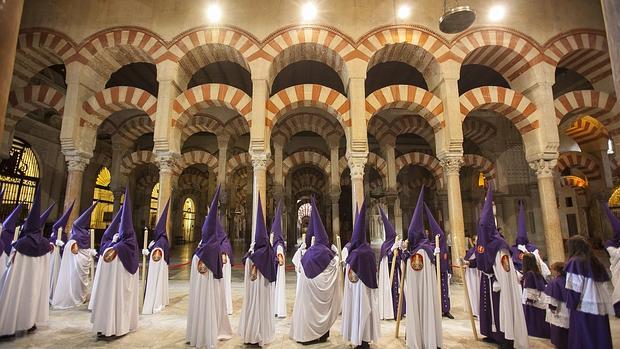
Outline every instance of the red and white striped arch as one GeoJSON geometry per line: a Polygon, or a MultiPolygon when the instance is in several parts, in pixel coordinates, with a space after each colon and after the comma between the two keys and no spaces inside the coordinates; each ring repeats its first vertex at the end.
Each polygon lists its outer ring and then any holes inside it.
{"type": "Polygon", "coordinates": [[[58,114],[62,116],[64,109],[65,96],[64,93],[54,88],[44,85],[31,85],[13,90],[9,95],[9,105],[7,113],[15,117],[20,118],[35,110],[43,108],[50,108],[55,110],[58,114]]]}
{"type": "Polygon", "coordinates": [[[272,128],[283,115],[292,110],[299,107],[317,107],[328,111],[335,119],[339,121],[345,131],[351,124],[349,113],[350,106],[348,98],[337,91],[325,86],[314,84],[303,84],[290,87],[280,91],[267,100],[267,111],[266,126],[272,128]]]}
{"type": "Polygon", "coordinates": [[[495,136],[497,131],[493,125],[485,121],[480,120],[476,118],[468,117],[470,118],[466,118],[462,125],[463,127],[463,135],[464,139],[470,140],[478,145],[480,145],[487,141],[491,139],[495,136]]]}
{"type": "Polygon", "coordinates": [[[180,174],[187,168],[193,165],[201,164],[207,166],[210,171],[217,171],[218,163],[218,158],[203,150],[193,150],[182,154],[179,162],[178,163],[178,167],[180,174]]]}
{"type": "Polygon", "coordinates": [[[585,175],[588,180],[596,180],[601,178],[601,171],[597,160],[591,155],[587,153],[572,151],[561,153],[557,161],[557,168],[560,173],[567,168],[574,168],[580,170],[585,175]]]}
{"type": "Polygon", "coordinates": [[[420,166],[428,170],[432,174],[436,181],[440,183],[440,186],[442,186],[443,180],[443,169],[440,164],[438,160],[434,157],[430,155],[424,153],[416,152],[410,152],[397,157],[395,161],[395,167],[398,174],[404,168],[409,165],[415,165],[420,166]]]}
{"type": "Polygon", "coordinates": [[[441,100],[430,92],[418,87],[409,85],[392,85],[380,89],[369,95],[366,99],[366,117],[367,121],[371,120],[372,116],[381,111],[390,108],[406,109],[423,117],[436,132],[445,126],[443,111],[443,104],[441,100]]]}
{"type": "Polygon", "coordinates": [[[305,131],[313,132],[326,140],[333,135],[343,135],[344,132],[338,123],[333,120],[318,114],[299,113],[299,114],[290,115],[276,124],[273,131],[274,136],[277,135],[282,135],[286,141],[290,140],[295,134],[305,131]]]}
{"type": "Polygon", "coordinates": [[[138,88],[127,86],[116,86],[100,91],[86,100],[83,104],[83,109],[85,113],[81,122],[86,122],[98,126],[108,117],[113,113],[118,111],[130,109],[136,109],[144,111],[154,121],[157,108],[157,98],[148,92],[138,88]]]}
{"type": "Polygon", "coordinates": [[[601,140],[600,141],[607,143],[609,135],[605,127],[598,121],[592,117],[586,116],[575,121],[567,127],[564,131],[566,135],[572,138],[581,146],[588,143],[601,140]]]}
{"type": "Polygon", "coordinates": [[[606,116],[613,110],[616,105],[617,100],[615,97],[604,92],[591,90],[580,90],[576,91],[572,91],[558,97],[554,101],[556,116],[558,124],[568,115],[589,115],[604,123],[606,116]]]}
{"type": "Polygon", "coordinates": [[[376,137],[381,143],[388,136],[396,137],[400,135],[409,133],[418,135],[424,139],[431,147],[434,143],[434,135],[433,130],[427,121],[421,117],[415,115],[409,116],[403,116],[398,118],[390,123],[385,120],[381,116],[377,115],[372,118],[368,126],[368,131],[376,137]]]}
{"type": "Polygon", "coordinates": [[[583,190],[587,188],[588,184],[587,180],[581,178],[577,176],[571,176],[562,176],[560,179],[560,185],[563,187],[571,187],[577,190],[583,190]]]}
{"type": "Polygon", "coordinates": [[[208,178],[202,175],[194,174],[183,173],[179,178],[179,187],[187,189],[188,188],[201,191],[202,190],[207,190],[209,185],[208,178]]]}
{"type": "Polygon", "coordinates": [[[273,34],[265,40],[261,51],[250,58],[252,60],[261,57],[269,61],[274,61],[275,58],[286,49],[295,45],[307,43],[314,44],[324,47],[338,54],[345,61],[349,61],[358,58],[359,54],[352,44],[351,40],[347,38],[342,34],[331,28],[318,26],[301,26],[286,28],[273,34]]]}
{"type": "Polygon", "coordinates": [[[384,27],[367,34],[361,38],[358,45],[358,49],[360,53],[360,58],[369,62],[376,52],[389,45],[404,43],[418,47],[431,54],[434,59],[441,63],[448,60],[452,57],[447,43],[444,39],[430,31],[419,28],[405,27],[384,27]]]}
{"type": "Polygon", "coordinates": [[[130,153],[124,156],[121,161],[120,172],[123,174],[128,175],[138,166],[148,164],[155,164],[156,160],[154,155],[152,151],[147,151],[143,150],[130,153]]]}
{"type": "Polygon", "coordinates": [[[154,121],[147,115],[132,118],[127,121],[121,125],[118,129],[118,134],[129,143],[133,143],[142,135],[154,132],[154,121]]]}
{"type": "Polygon", "coordinates": [[[231,174],[239,169],[244,167],[248,167],[252,170],[252,162],[251,155],[247,152],[243,152],[233,156],[227,160],[226,168],[226,172],[227,176],[231,174]]]}
{"type": "Polygon", "coordinates": [[[282,168],[283,176],[286,177],[290,171],[296,167],[310,164],[317,167],[327,174],[331,173],[330,161],[324,156],[316,152],[310,151],[299,151],[301,152],[296,152],[288,156],[282,163],[282,168]]]}
{"type": "Polygon", "coordinates": [[[371,167],[377,170],[381,177],[382,184],[384,188],[387,188],[387,180],[388,176],[387,169],[387,162],[383,158],[376,154],[371,151],[368,155],[368,159],[366,165],[371,167]]]}
{"type": "Polygon", "coordinates": [[[484,177],[488,180],[495,180],[496,176],[496,170],[495,165],[491,161],[484,157],[480,155],[474,154],[464,154],[463,157],[464,162],[463,165],[465,167],[471,167],[483,173],[484,177]]]}
{"type": "Polygon", "coordinates": [[[241,90],[225,84],[204,84],[192,88],[184,92],[176,98],[173,104],[173,109],[176,114],[173,117],[173,126],[182,129],[193,115],[202,110],[211,107],[226,107],[238,112],[251,126],[251,113],[252,104],[251,97],[241,90]]]}
{"type": "Polygon", "coordinates": [[[493,86],[485,86],[470,90],[460,96],[460,107],[463,118],[469,115],[472,111],[480,109],[489,110],[493,111],[509,119],[515,126],[521,135],[523,135],[538,128],[539,126],[539,121],[534,119],[533,113],[538,109],[529,99],[519,92],[501,87],[493,86]]]}
{"type": "Polygon", "coordinates": [[[198,114],[192,116],[185,125],[182,131],[181,144],[183,144],[188,138],[194,134],[202,132],[207,132],[215,134],[226,134],[227,131],[223,124],[216,117],[209,115],[202,115],[198,114]]]}
{"type": "Polygon", "coordinates": [[[328,182],[324,176],[319,176],[317,171],[306,171],[297,171],[291,185],[292,191],[295,196],[297,196],[302,193],[322,193],[326,189],[328,182]]]}

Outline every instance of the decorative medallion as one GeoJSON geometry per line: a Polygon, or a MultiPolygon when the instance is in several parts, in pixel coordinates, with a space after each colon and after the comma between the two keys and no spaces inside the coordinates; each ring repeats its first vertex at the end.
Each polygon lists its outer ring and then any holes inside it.
{"type": "Polygon", "coordinates": [[[76,255],[78,254],[79,250],[77,243],[73,243],[70,249],[73,254],[76,255]]]}
{"type": "Polygon", "coordinates": [[[353,270],[349,268],[348,273],[348,277],[350,282],[353,283],[357,283],[359,281],[359,277],[357,275],[353,270]]]}
{"type": "Polygon", "coordinates": [[[255,281],[256,280],[258,276],[258,272],[257,268],[255,264],[252,264],[251,269],[251,275],[250,277],[251,281],[255,281]]]}
{"type": "Polygon", "coordinates": [[[284,264],[285,259],[284,258],[283,254],[279,253],[277,256],[279,266],[283,266],[284,264]]]}
{"type": "Polygon", "coordinates": [[[478,253],[481,254],[485,252],[485,250],[484,246],[480,245],[478,245],[477,250],[478,253]]]}
{"type": "Polygon", "coordinates": [[[227,263],[228,262],[228,258],[226,254],[224,253],[221,254],[222,263],[223,265],[227,263]]]}
{"type": "Polygon", "coordinates": [[[104,261],[108,263],[114,260],[115,259],[117,254],[116,250],[112,249],[108,249],[104,254],[104,261]]]}
{"type": "Polygon", "coordinates": [[[159,248],[157,248],[153,250],[152,255],[152,260],[155,262],[161,261],[163,253],[161,249],[159,248]]]}
{"type": "Polygon", "coordinates": [[[198,271],[199,273],[204,275],[204,274],[208,273],[208,269],[209,270],[205,263],[201,260],[199,260],[197,266],[198,271]]]}
{"type": "Polygon", "coordinates": [[[411,266],[413,270],[418,271],[422,270],[424,266],[424,260],[421,254],[417,253],[411,257],[411,266]]]}
{"type": "Polygon", "coordinates": [[[503,255],[501,258],[501,263],[503,268],[506,272],[510,272],[510,259],[508,255],[503,255]]]}

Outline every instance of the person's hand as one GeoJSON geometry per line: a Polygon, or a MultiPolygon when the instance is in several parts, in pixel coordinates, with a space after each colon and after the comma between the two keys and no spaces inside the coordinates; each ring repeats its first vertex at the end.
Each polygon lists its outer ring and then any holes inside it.
{"type": "Polygon", "coordinates": [[[439,255],[441,252],[439,247],[435,247],[434,251],[434,255],[439,255]]]}
{"type": "Polygon", "coordinates": [[[142,249],[142,253],[144,256],[148,256],[150,253],[151,252],[147,249],[142,249]]]}
{"type": "Polygon", "coordinates": [[[97,251],[96,250],[91,248],[90,250],[89,248],[89,254],[91,257],[95,257],[97,255],[97,251]]]}
{"type": "Polygon", "coordinates": [[[155,243],[154,239],[153,241],[151,241],[148,245],[149,250],[151,247],[152,249],[152,247],[155,243]]]}
{"type": "Polygon", "coordinates": [[[500,284],[496,281],[494,281],[492,287],[493,292],[499,292],[501,289],[500,284]]]}
{"type": "Polygon", "coordinates": [[[518,245],[517,248],[524,253],[529,253],[529,252],[526,247],[525,245],[518,245]]]}
{"type": "Polygon", "coordinates": [[[120,237],[119,233],[118,233],[114,234],[114,235],[112,239],[113,244],[114,243],[118,242],[118,241],[120,237]]]}
{"type": "Polygon", "coordinates": [[[61,240],[56,240],[55,244],[57,245],[55,246],[62,247],[63,247],[65,243],[61,240]]]}

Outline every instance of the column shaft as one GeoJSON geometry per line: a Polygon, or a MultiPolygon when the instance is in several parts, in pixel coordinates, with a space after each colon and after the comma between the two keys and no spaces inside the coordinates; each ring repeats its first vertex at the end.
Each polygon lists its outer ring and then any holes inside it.
{"type": "Polygon", "coordinates": [[[0,144],[2,144],[2,138],[4,134],[4,130],[6,114],[15,60],[18,36],[24,0],[10,0],[4,1],[0,9],[0,32],[2,32],[2,39],[0,42],[0,131],[0,144]]]}
{"type": "MultiPolygon", "coordinates": [[[[452,243],[452,264],[458,265],[457,255],[461,257],[465,254],[464,240],[465,242],[463,213],[460,184],[460,168],[463,164],[463,160],[461,156],[454,156],[452,157],[446,157],[441,160],[441,163],[445,173],[446,173],[448,206],[448,211],[450,227],[450,232],[452,243]]],[[[460,273],[455,273],[453,276],[456,280],[460,280],[460,273]]]]}
{"type": "Polygon", "coordinates": [[[84,171],[89,160],[82,158],[77,158],[71,159],[70,157],[67,161],[68,165],[68,172],[64,206],[65,210],[74,202],[75,202],[74,208],[69,217],[67,226],[70,228],[73,222],[79,215],[81,211],[81,199],[83,179],[84,171]]]}

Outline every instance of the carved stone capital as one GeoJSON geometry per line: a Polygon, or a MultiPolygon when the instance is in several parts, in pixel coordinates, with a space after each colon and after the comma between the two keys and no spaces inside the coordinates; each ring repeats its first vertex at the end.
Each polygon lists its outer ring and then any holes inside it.
{"type": "Polygon", "coordinates": [[[177,164],[178,155],[173,153],[161,153],[157,155],[157,159],[156,161],[159,167],[160,173],[169,174],[174,174],[176,171],[178,163],[177,164]]]}
{"type": "Polygon", "coordinates": [[[553,177],[553,176],[557,162],[557,160],[549,160],[540,159],[529,162],[529,166],[535,171],[538,178],[553,177]]]}
{"type": "Polygon", "coordinates": [[[367,153],[362,156],[358,155],[351,155],[347,156],[348,165],[350,170],[350,174],[352,179],[363,179],[364,174],[365,166],[367,162],[367,153]]]}
{"type": "Polygon", "coordinates": [[[440,159],[440,163],[446,175],[459,175],[462,166],[464,161],[462,156],[447,156],[440,159]]]}
{"type": "Polygon", "coordinates": [[[261,152],[252,152],[251,155],[250,153],[251,157],[252,164],[254,171],[260,170],[262,171],[266,171],[269,157],[267,153],[261,152]]]}
{"type": "Polygon", "coordinates": [[[80,154],[76,154],[72,155],[66,155],[66,161],[68,166],[68,170],[71,171],[78,171],[83,172],[88,164],[90,159],[90,158],[80,154]]]}

